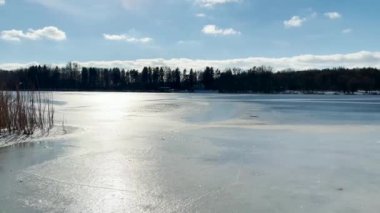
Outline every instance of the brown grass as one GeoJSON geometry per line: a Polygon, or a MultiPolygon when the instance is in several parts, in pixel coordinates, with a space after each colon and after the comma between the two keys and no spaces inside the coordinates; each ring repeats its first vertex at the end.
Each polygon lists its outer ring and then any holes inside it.
{"type": "Polygon", "coordinates": [[[17,92],[4,91],[0,91],[0,134],[6,134],[4,133],[15,134],[32,135],[36,130],[49,131],[54,125],[54,108],[52,102],[52,98],[51,94],[32,91],[25,92],[15,91],[17,92]]]}

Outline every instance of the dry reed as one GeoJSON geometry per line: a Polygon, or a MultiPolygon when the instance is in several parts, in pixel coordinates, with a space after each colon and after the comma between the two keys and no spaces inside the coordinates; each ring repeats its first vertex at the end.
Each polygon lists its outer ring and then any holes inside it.
{"type": "Polygon", "coordinates": [[[44,93],[32,91],[23,92],[17,91],[13,92],[7,91],[0,91],[0,134],[16,134],[31,135],[37,130],[45,131],[49,131],[54,125],[54,107],[52,103],[52,95],[49,93],[44,93]]]}

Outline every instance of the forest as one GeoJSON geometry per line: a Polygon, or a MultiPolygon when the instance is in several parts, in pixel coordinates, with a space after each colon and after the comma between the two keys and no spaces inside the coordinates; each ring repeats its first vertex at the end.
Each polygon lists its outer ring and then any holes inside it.
{"type": "Polygon", "coordinates": [[[337,91],[347,93],[352,93],[360,90],[365,91],[380,91],[380,70],[375,68],[356,68],[352,69],[342,68],[303,70],[302,71],[290,70],[276,72],[270,67],[262,66],[244,70],[235,68],[221,71],[212,67],[207,67],[203,70],[186,69],[182,70],[165,67],[145,67],[141,70],[132,69],[128,70],[117,68],[110,69],[90,67],[81,67],[75,63],[69,63],[64,67],[53,67],[45,65],[41,66],[32,66],[11,71],[0,70],[0,89],[7,90],[38,90],[43,91],[47,90],[56,91],[130,91],[153,92],[185,91],[190,92],[205,90],[211,90],[226,93],[277,93],[287,91],[302,91],[306,92],[319,91],[337,91]]]}

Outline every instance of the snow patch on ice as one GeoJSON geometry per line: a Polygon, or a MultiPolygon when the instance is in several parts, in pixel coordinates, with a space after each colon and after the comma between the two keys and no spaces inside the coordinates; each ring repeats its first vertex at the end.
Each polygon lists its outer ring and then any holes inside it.
{"type": "Polygon", "coordinates": [[[43,131],[39,130],[37,131],[32,135],[24,135],[10,134],[6,134],[0,135],[0,148],[11,146],[17,144],[24,143],[37,142],[43,139],[45,140],[48,139],[57,139],[71,134],[78,130],[79,128],[71,126],[65,126],[64,128],[60,127],[55,127],[53,128],[49,131],[43,131]]]}

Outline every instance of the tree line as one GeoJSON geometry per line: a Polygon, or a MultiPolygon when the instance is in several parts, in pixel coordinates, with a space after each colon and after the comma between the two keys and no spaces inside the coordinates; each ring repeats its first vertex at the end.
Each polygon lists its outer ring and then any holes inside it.
{"type": "Polygon", "coordinates": [[[221,71],[212,67],[207,67],[203,70],[184,69],[180,70],[179,68],[173,69],[166,67],[145,67],[141,70],[132,69],[128,70],[117,68],[111,68],[81,67],[77,64],[73,63],[69,63],[64,67],[36,66],[32,66],[11,71],[0,71],[0,88],[8,90],[21,90],[88,91],[181,91],[214,90],[221,92],[243,92],[266,93],[274,93],[286,91],[338,91],[348,93],[355,92],[359,90],[368,91],[380,90],[380,70],[375,68],[357,68],[353,69],[339,68],[306,70],[300,71],[291,70],[276,72],[270,67],[261,66],[252,68],[247,70],[237,69],[229,69],[221,71]]]}

